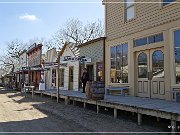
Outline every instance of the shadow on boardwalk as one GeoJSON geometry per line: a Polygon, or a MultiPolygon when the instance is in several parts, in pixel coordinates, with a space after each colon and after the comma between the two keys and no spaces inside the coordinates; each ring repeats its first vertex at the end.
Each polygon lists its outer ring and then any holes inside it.
{"type": "MultiPolygon", "coordinates": [[[[34,120],[35,119],[22,121],[6,122],[0,123],[0,127],[4,127],[3,129],[6,131],[19,131],[41,132],[42,131],[57,132],[55,131],[67,132],[71,131],[72,132],[86,132],[90,131],[97,132],[157,132],[168,131],[168,129],[163,129],[158,127],[154,127],[150,125],[146,125],[138,126],[134,121],[126,119],[124,119],[120,117],[119,119],[115,119],[111,116],[107,115],[104,114],[102,109],[102,114],[96,114],[96,110],[90,110],[82,108],[82,105],[75,106],[71,105],[65,105],[61,102],[57,104],[55,100],[51,100],[50,98],[46,97],[40,97],[39,95],[35,95],[33,100],[32,98],[31,100],[31,94],[26,94],[26,97],[23,93],[12,91],[0,91],[0,95],[4,94],[8,96],[9,98],[13,100],[14,103],[23,104],[27,106],[30,105],[34,108],[33,109],[37,110],[46,115],[46,118],[41,118],[34,120]],[[56,124],[56,126],[53,125],[56,124]],[[14,129],[13,127],[14,124],[14,129]]],[[[32,111],[32,109],[27,109],[26,107],[23,109],[16,109],[17,112],[30,111],[32,111]]]]}

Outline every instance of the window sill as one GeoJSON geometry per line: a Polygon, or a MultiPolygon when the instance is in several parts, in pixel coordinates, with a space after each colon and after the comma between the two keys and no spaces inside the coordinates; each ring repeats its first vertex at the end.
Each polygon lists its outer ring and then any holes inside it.
{"type": "Polygon", "coordinates": [[[124,24],[128,23],[135,20],[137,18],[134,18],[124,21],[124,24]]]}

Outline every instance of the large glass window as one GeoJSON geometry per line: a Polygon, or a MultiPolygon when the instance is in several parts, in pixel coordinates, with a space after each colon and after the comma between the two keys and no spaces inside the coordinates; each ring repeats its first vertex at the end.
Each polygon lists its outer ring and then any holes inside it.
{"type": "Polygon", "coordinates": [[[122,44],[117,46],[111,47],[111,82],[114,83],[128,83],[128,44],[122,44]]]}
{"type": "Polygon", "coordinates": [[[175,0],[163,0],[163,6],[164,6],[173,2],[175,2],[175,0]]]}
{"type": "Polygon", "coordinates": [[[135,6],[134,0],[125,0],[125,20],[127,21],[134,18],[135,16],[135,10],[134,6],[135,6]]]}
{"type": "Polygon", "coordinates": [[[176,78],[176,83],[179,84],[180,84],[180,30],[176,30],[174,33],[174,44],[175,58],[175,64],[176,78]]]}

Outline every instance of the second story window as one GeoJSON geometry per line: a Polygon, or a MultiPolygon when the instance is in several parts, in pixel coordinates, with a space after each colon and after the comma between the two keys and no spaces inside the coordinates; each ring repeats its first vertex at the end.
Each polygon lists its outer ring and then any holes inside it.
{"type": "Polygon", "coordinates": [[[163,6],[164,6],[173,2],[175,2],[175,0],[163,0],[163,6]]]}
{"type": "Polygon", "coordinates": [[[125,0],[125,21],[127,21],[134,18],[135,16],[135,2],[134,1],[136,0],[125,0]]]}

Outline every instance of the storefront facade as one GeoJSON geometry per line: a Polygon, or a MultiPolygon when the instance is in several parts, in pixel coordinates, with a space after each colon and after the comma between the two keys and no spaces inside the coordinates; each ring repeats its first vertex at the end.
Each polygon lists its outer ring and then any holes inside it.
{"type": "Polygon", "coordinates": [[[43,64],[45,69],[44,74],[44,78],[46,79],[44,79],[46,87],[46,89],[52,89],[53,87],[57,87],[57,74],[58,76],[57,71],[57,66],[56,62],[57,58],[57,52],[55,48],[48,50],[46,53],[45,59],[43,64]]]}
{"type": "MultiPolygon", "coordinates": [[[[132,3],[123,3],[104,3],[105,7],[106,25],[106,47],[105,51],[107,64],[106,62],[105,72],[107,73],[106,79],[106,86],[109,85],[120,87],[129,86],[129,93],[131,96],[135,96],[151,98],[155,98],[169,100],[173,100],[173,90],[178,88],[180,92],[179,74],[180,70],[179,71],[180,58],[179,60],[180,51],[179,53],[180,39],[180,5],[176,3],[162,3],[144,3],[135,3],[133,0],[132,3]]],[[[103,1],[108,2],[108,0],[103,1]]]]}
{"type": "Polygon", "coordinates": [[[78,46],[80,49],[80,56],[83,57],[88,58],[86,59],[91,59],[90,62],[85,62],[85,61],[80,63],[80,76],[82,76],[83,70],[83,68],[87,68],[87,69],[89,76],[89,80],[92,81],[103,81],[105,80],[104,67],[104,60],[105,56],[104,52],[105,46],[105,37],[101,37],[87,42],[78,46]]]}
{"type": "MultiPolygon", "coordinates": [[[[71,43],[65,43],[65,44],[62,49],[60,53],[61,60],[60,61],[61,64],[67,64],[67,66],[65,67],[60,67],[60,89],[66,90],[70,90],[77,91],[79,90],[79,80],[80,82],[79,75],[79,61],[77,60],[66,60],[65,61],[66,57],[72,58],[76,58],[80,56],[79,52],[79,48],[75,45],[77,44],[71,43]]],[[[58,78],[57,79],[58,81],[58,78]]]]}
{"type": "Polygon", "coordinates": [[[26,83],[27,85],[28,81],[28,72],[27,57],[27,52],[28,51],[24,50],[20,53],[19,60],[18,69],[16,69],[16,77],[17,87],[20,89],[22,86],[22,82],[23,84],[26,83]]]}
{"type": "Polygon", "coordinates": [[[28,83],[31,85],[35,85],[36,88],[38,88],[40,80],[41,80],[41,71],[43,70],[42,67],[42,44],[33,44],[33,45],[29,47],[27,52],[28,58],[28,69],[29,67],[28,74],[29,76],[28,81],[29,79],[28,83]]]}

